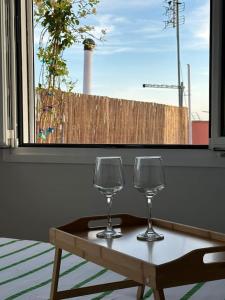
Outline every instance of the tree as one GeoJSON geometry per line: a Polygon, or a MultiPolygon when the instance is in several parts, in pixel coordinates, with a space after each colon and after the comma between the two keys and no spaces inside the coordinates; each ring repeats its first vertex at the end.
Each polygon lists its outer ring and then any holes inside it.
{"type": "Polygon", "coordinates": [[[42,64],[38,90],[37,91],[37,140],[46,143],[50,142],[51,135],[60,131],[61,137],[58,143],[63,143],[64,129],[64,102],[63,95],[59,90],[66,86],[67,93],[73,91],[75,84],[70,78],[67,63],[63,57],[64,51],[72,46],[73,44],[80,43],[90,37],[101,41],[106,33],[104,29],[101,30],[100,36],[96,36],[94,26],[86,25],[84,23],[88,16],[95,15],[97,11],[96,8],[100,0],[34,0],[34,24],[41,30],[38,50],[37,55],[42,64]]]}
{"type": "Polygon", "coordinates": [[[42,83],[39,83],[39,87],[53,90],[56,88],[60,89],[63,83],[66,87],[68,92],[74,90],[75,83],[70,79],[69,72],[66,60],[63,57],[64,51],[72,46],[73,44],[81,42],[88,37],[91,37],[95,39],[102,40],[106,32],[103,28],[99,37],[94,34],[94,26],[84,25],[82,21],[91,15],[95,15],[97,11],[96,7],[100,0],[34,0],[34,18],[35,26],[41,27],[41,31],[38,52],[37,54],[39,59],[42,63],[40,78],[42,78],[42,83]]]}

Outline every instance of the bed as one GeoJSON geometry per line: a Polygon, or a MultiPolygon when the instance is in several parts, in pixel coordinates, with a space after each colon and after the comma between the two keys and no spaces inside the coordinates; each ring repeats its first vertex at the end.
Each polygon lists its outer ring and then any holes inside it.
{"type": "MultiPolygon", "coordinates": [[[[0,238],[0,300],[45,300],[49,299],[52,272],[54,255],[54,248],[51,244],[35,241],[11,239],[9,238],[0,238]]],[[[124,278],[117,274],[69,253],[63,251],[63,256],[60,275],[59,289],[67,289],[119,280],[124,278]]],[[[225,280],[201,283],[175,288],[165,289],[165,295],[166,299],[171,300],[225,300],[225,280]]],[[[71,298],[78,300],[93,300],[108,299],[128,300],[135,299],[136,292],[136,288],[131,288],[117,291],[112,291],[83,297],[71,298]]],[[[152,290],[146,287],[144,299],[152,300],[152,290]]]]}

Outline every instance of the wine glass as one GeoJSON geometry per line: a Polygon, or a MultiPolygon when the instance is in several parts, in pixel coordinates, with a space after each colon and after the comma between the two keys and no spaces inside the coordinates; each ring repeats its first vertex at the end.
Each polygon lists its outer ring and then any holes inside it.
{"type": "Polygon", "coordinates": [[[122,189],[124,185],[124,181],[122,167],[122,161],[121,157],[96,157],[96,163],[94,177],[94,185],[100,192],[106,196],[108,208],[107,226],[105,230],[97,234],[97,238],[104,238],[108,239],[113,238],[117,238],[122,236],[121,232],[117,232],[113,229],[111,217],[111,209],[113,196],[122,189]]]}
{"type": "Polygon", "coordinates": [[[160,156],[148,156],[144,157],[135,157],[134,174],[134,187],[142,193],[144,193],[147,200],[148,210],[148,223],[147,230],[144,232],[139,234],[137,237],[138,240],[149,241],[163,240],[163,235],[157,233],[153,230],[151,213],[152,207],[152,198],[165,187],[165,177],[163,168],[162,164],[162,160],[160,156]]]}

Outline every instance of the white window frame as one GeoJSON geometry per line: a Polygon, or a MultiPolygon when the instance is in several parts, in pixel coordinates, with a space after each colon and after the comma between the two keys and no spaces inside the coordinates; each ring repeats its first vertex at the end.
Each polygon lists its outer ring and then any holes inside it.
{"type": "Polygon", "coordinates": [[[18,43],[21,50],[17,55],[18,62],[18,71],[20,74],[20,85],[22,89],[20,97],[22,98],[22,103],[20,103],[23,112],[22,117],[23,124],[21,133],[23,134],[23,143],[33,143],[35,139],[35,108],[34,85],[34,73],[33,50],[33,27],[32,0],[20,0],[18,7],[19,30],[18,31],[19,38],[18,43]]]}
{"type": "MultiPolygon", "coordinates": [[[[80,148],[75,145],[74,148],[69,149],[61,147],[60,148],[42,147],[20,147],[16,149],[4,150],[4,160],[12,162],[70,163],[93,164],[95,156],[102,155],[120,155],[124,157],[125,162],[129,165],[133,164],[133,160],[136,155],[163,155],[166,165],[170,166],[207,167],[225,167],[225,161],[223,153],[214,152],[207,149],[180,149],[176,148],[172,149],[158,148],[141,148],[140,146],[135,149],[129,148],[91,148],[84,147],[80,148]]],[[[225,140],[217,140],[216,133],[218,136],[218,122],[216,122],[219,112],[219,105],[220,97],[218,91],[218,74],[219,62],[215,62],[218,54],[215,45],[218,41],[219,36],[218,24],[219,19],[214,17],[214,21],[212,25],[212,49],[211,58],[212,72],[211,77],[213,78],[211,91],[212,117],[212,136],[210,142],[211,149],[214,149],[217,142],[225,145],[225,140]]],[[[24,42],[28,40],[30,47],[23,50],[27,51],[24,59],[30,61],[29,72],[27,73],[22,70],[23,77],[22,80],[30,82],[33,80],[33,62],[30,55],[33,46],[31,30],[25,31],[24,28],[32,22],[31,12],[32,0],[21,0],[22,3],[21,8],[25,14],[21,25],[23,29],[21,33],[21,37],[24,42]]],[[[26,86],[26,83],[23,83],[26,90],[23,96],[25,112],[23,116],[28,125],[33,115],[34,106],[28,106],[28,99],[33,99],[33,88],[26,86]]],[[[211,0],[211,8],[214,14],[218,14],[220,6],[223,0],[211,0]]],[[[21,68],[24,68],[27,63],[22,63],[21,68]]],[[[28,139],[29,132],[25,133],[28,139]]],[[[29,128],[31,132],[34,125],[29,128]]],[[[5,126],[5,120],[1,123],[5,126]]],[[[12,2],[14,0],[4,0],[12,2]]],[[[16,124],[14,120],[14,125],[16,124]]]]}
{"type": "Polygon", "coordinates": [[[0,64],[1,68],[0,73],[0,95],[1,99],[0,104],[0,147],[7,147],[16,148],[18,145],[18,117],[18,101],[20,92],[23,100],[22,108],[23,112],[22,116],[23,120],[23,138],[24,142],[34,142],[34,131],[35,133],[34,120],[35,106],[34,102],[33,75],[33,31],[31,26],[32,22],[32,0],[21,0],[19,7],[21,16],[19,19],[16,10],[16,5],[18,5],[19,1],[11,0],[1,0],[0,3],[0,64]],[[21,88],[18,89],[18,77],[20,77],[21,83],[21,88]],[[20,35],[20,44],[16,39],[20,35]],[[18,62],[19,53],[22,59],[18,62]],[[27,47],[29,44],[29,50],[27,47]]]}
{"type": "Polygon", "coordinates": [[[16,79],[15,42],[15,21],[14,2],[11,0],[2,0],[0,3],[0,33],[1,31],[0,40],[0,64],[1,68],[0,73],[0,95],[1,99],[0,104],[0,147],[16,147],[17,138],[16,131],[17,133],[16,102],[16,79]]]}
{"type": "Polygon", "coordinates": [[[1,97],[0,106],[0,147],[4,147],[8,146],[7,131],[8,128],[7,123],[8,110],[7,103],[6,98],[7,100],[7,84],[6,86],[7,79],[6,72],[7,68],[6,63],[6,39],[5,41],[6,31],[5,16],[6,12],[5,3],[4,1],[0,1],[0,33],[1,31],[0,40],[0,45],[1,43],[0,52],[0,67],[1,65],[0,74],[0,99],[1,97]]]}
{"type": "Polygon", "coordinates": [[[225,51],[225,49],[222,49],[222,24],[224,0],[211,0],[211,14],[217,17],[212,18],[211,25],[211,74],[210,78],[211,84],[211,90],[210,95],[211,99],[210,103],[211,115],[211,128],[210,149],[215,150],[225,150],[225,137],[221,133],[221,116],[222,80],[222,68],[225,68],[225,66],[222,66],[222,51],[225,51]]]}

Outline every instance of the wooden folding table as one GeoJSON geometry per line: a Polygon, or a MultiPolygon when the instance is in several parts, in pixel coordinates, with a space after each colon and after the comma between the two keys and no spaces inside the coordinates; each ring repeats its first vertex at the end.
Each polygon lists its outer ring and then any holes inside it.
{"type": "Polygon", "coordinates": [[[137,299],[142,299],[145,286],[150,286],[153,290],[155,300],[161,300],[165,299],[163,289],[183,285],[221,279],[225,278],[225,235],[223,234],[158,219],[153,219],[153,225],[156,231],[164,235],[164,241],[149,242],[139,241],[136,237],[138,233],[143,232],[146,228],[146,219],[124,214],[111,217],[119,224],[114,227],[124,234],[121,238],[108,240],[96,238],[96,233],[102,230],[102,226],[96,226],[95,222],[100,222],[106,219],[106,216],[85,217],[63,226],[50,229],[50,242],[56,247],[50,300],[54,300],[63,299],[106,291],[126,288],[137,286],[137,299]],[[63,291],[58,291],[58,284],[62,249],[70,252],[87,260],[109,269],[117,273],[126,277],[128,279],[122,281],[63,291]]]}

